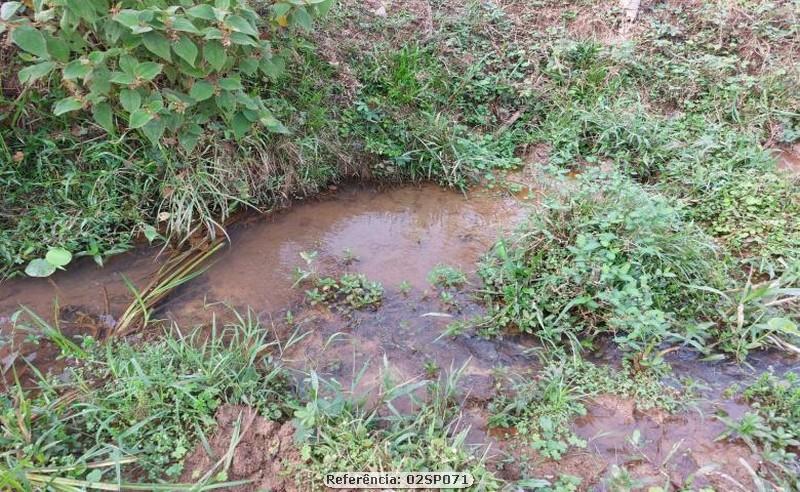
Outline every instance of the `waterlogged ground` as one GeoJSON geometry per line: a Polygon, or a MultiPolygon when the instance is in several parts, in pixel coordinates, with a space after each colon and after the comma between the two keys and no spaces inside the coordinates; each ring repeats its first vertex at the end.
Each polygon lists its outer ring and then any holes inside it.
{"type": "MultiPolygon", "coordinates": [[[[442,336],[447,325],[483,312],[465,287],[446,298],[426,280],[430,270],[442,263],[463,269],[475,287],[475,264],[501,233],[510,229],[537,205],[508,193],[479,190],[466,196],[430,185],[396,188],[348,187],[321,198],[269,216],[248,220],[230,230],[231,243],[202,276],[177,289],[155,313],[184,325],[209,319],[211,312],[226,316],[222,303],[241,310],[250,307],[285,340],[300,339],[283,356],[288,365],[302,371],[314,370],[372,401],[378,399],[382,382],[387,376],[395,382],[415,382],[463,367],[459,398],[463,399],[461,427],[469,429],[468,443],[487,455],[500,476],[513,481],[527,474],[553,479],[565,473],[583,478],[582,488],[596,488],[609,481],[617,466],[624,466],[641,487],[671,484],[714,485],[718,490],[747,489],[750,482],[748,468],[758,469],[759,455],[743,443],[716,439],[726,428],[714,415],[741,416],[748,408],[722,395],[732,383],[748,381],[771,366],[779,373],[791,369],[791,363],[765,354],[751,359],[752,368],[722,363],[701,363],[690,353],[669,354],[675,379],[690,377],[696,382],[692,409],[675,414],[638,408],[633,400],[604,394],[589,403],[587,415],[574,421],[574,432],[588,442],[585,449],[572,450],[558,461],[541,459],[510,431],[487,428],[488,402],[497,394],[499,373],[535,375],[540,363],[530,350],[537,347],[531,338],[484,339],[469,331],[457,336],[442,336]],[[294,287],[296,268],[313,269],[320,275],[336,275],[346,272],[362,273],[385,286],[381,307],[344,313],[322,305],[312,306],[304,299],[303,288],[294,287]],[[300,257],[302,253],[317,252],[311,267],[300,257]]],[[[7,332],[13,312],[23,304],[50,320],[57,298],[64,333],[101,335],[131,298],[122,277],[142,286],[160,264],[158,251],[146,248],[114,258],[102,270],[86,259],[49,279],[16,279],[0,287],[0,325],[7,332]]],[[[290,480],[272,480],[283,459],[298,460],[285,429],[250,414],[240,450],[235,455],[230,479],[249,478],[276,490],[294,488],[290,480]]],[[[64,366],[55,347],[18,344],[4,347],[4,367],[23,357],[40,369],[57,372],[64,366]]],[[[218,417],[221,427],[210,443],[223,449],[229,444],[235,409],[225,408],[218,417]]],[[[183,479],[194,480],[208,459],[199,447],[189,460],[183,479]]],[[[414,405],[409,397],[394,402],[399,411],[414,412],[414,405]]],[[[620,356],[609,351],[606,362],[614,364],[620,356]]]]}

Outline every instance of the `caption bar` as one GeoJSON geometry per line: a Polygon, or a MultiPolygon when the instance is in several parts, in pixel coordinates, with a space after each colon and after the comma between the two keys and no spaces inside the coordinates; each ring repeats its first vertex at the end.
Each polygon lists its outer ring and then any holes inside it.
{"type": "Polygon", "coordinates": [[[474,479],[470,473],[454,472],[338,472],[326,474],[324,483],[328,488],[341,489],[347,488],[352,489],[381,489],[389,487],[400,489],[417,489],[421,488],[432,489],[446,488],[451,489],[462,489],[472,486],[474,479]]]}

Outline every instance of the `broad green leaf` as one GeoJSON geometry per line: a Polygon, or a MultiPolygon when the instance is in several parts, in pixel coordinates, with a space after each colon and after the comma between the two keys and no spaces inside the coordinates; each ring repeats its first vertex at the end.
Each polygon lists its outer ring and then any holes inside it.
{"type": "Polygon", "coordinates": [[[82,0],[63,0],[68,10],[78,17],[92,23],[97,20],[97,16],[93,2],[82,0]]]}
{"type": "Polygon", "coordinates": [[[98,124],[109,133],[114,133],[115,128],[114,128],[112,108],[108,102],[104,102],[93,105],[93,117],[98,124]]]}
{"type": "Polygon", "coordinates": [[[329,11],[333,3],[333,0],[323,0],[316,5],[317,14],[320,16],[326,16],[329,11]]]}
{"type": "Polygon", "coordinates": [[[218,108],[224,113],[232,113],[236,108],[236,99],[230,92],[226,91],[221,91],[215,98],[215,102],[218,108]]]}
{"type": "Polygon", "coordinates": [[[153,115],[149,112],[144,110],[139,110],[134,112],[130,115],[129,122],[129,128],[135,129],[140,128],[147,124],[151,120],[153,119],[153,115]]]}
{"type": "Polygon", "coordinates": [[[112,19],[130,29],[134,29],[140,25],[140,12],[137,10],[128,9],[124,9],[119,11],[112,19]]]}
{"type": "Polygon", "coordinates": [[[166,37],[159,33],[155,32],[148,32],[143,34],[142,39],[145,46],[149,51],[170,62],[171,63],[170,44],[166,37]]]}
{"type": "Polygon", "coordinates": [[[137,90],[131,89],[122,89],[119,94],[119,99],[120,103],[125,110],[129,113],[133,113],[141,108],[141,96],[137,90]]]}
{"type": "Polygon", "coordinates": [[[239,63],[239,67],[240,71],[246,75],[251,76],[255,74],[259,66],[259,62],[255,59],[250,57],[246,57],[248,58],[241,59],[239,63]]]}
{"type": "Polygon", "coordinates": [[[67,63],[70,58],[70,51],[69,44],[60,39],[48,34],[46,36],[46,42],[47,50],[51,57],[57,61],[63,63],[67,63]]]}
{"type": "Polygon", "coordinates": [[[57,102],[54,106],[53,113],[57,116],[61,115],[65,113],[81,109],[83,107],[83,103],[76,97],[71,96],[62,99],[57,102]]]}
{"type": "Polygon", "coordinates": [[[226,10],[226,11],[230,9],[230,0],[215,0],[215,7],[218,9],[222,10],[226,10]]]}
{"type": "Polygon", "coordinates": [[[138,78],[144,79],[149,81],[154,79],[162,70],[162,65],[154,62],[143,62],[138,64],[133,74],[138,78]]]}
{"type": "Polygon", "coordinates": [[[193,7],[189,8],[186,12],[189,16],[206,20],[213,21],[216,19],[213,7],[207,4],[201,4],[193,7]]]}
{"type": "Polygon", "coordinates": [[[17,11],[22,5],[21,2],[15,1],[4,2],[0,7],[0,20],[5,21],[9,20],[17,11]]]}
{"type": "Polygon", "coordinates": [[[226,77],[228,78],[223,78],[219,80],[220,87],[224,89],[229,91],[240,90],[244,87],[242,87],[241,80],[237,77],[226,77]]]}
{"type": "Polygon", "coordinates": [[[249,35],[242,33],[238,32],[234,32],[230,34],[230,40],[235,44],[247,46],[259,47],[259,43],[254,38],[249,35]]]}
{"type": "Polygon", "coordinates": [[[233,131],[236,139],[241,139],[251,129],[252,124],[241,112],[237,112],[234,116],[231,121],[231,128],[233,131]]]}
{"type": "Polygon", "coordinates": [[[222,31],[214,27],[209,27],[203,30],[204,39],[209,40],[219,40],[224,38],[222,31]]]}
{"type": "Polygon", "coordinates": [[[225,65],[227,55],[226,54],[224,48],[221,43],[215,40],[211,40],[204,45],[203,50],[204,59],[208,62],[211,67],[218,71],[225,65]]]}
{"type": "Polygon", "coordinates": [[[240,16],[236,15],[231,15],[226,18],[224,22],[231,30],[257,37],[258,33],[249,22],[240,16]]]}
{"type": "Polygon", "coordinates": [[[297,7],[290,16],[290,20],[292,24],[300,27],[309,32],[312,28],[313,19],[304,7],[297,7]]]}
{"type": "Polygon", "coordinates": [[[206,81],[202,80],[197,80],[193,85],[190,90],[189,95],[191,98],[198,102],[205,100],[209,98],[213,95],[214,91],[214,86],[210,83],[206,81]]]}
{"type": "Polygon", "coordinates": [[[178,31],[187,32],[195,34],[200,34],[200,31],[190,20],[183,17],[176,17],[172,19],[172,24],[171,26],[173,30],[178,31]]]}
{"type": "Polygon", "coordinates": [[[194,68],[198,53],[198,49],[194,42],[193,42],[186,36],[181,36],[173,46],[173,49],[178,56],[186,61],[190,65],[194,68]]]}
{"type": "Polygon", "coordinates": [[[88,78],[87,82],[91,91],[100,94],[106,95],[110,92],[111,86],[111,73],[104,65],[99,67],[96,67],[88,78]]]}
{"type": "Polygon", "coordinates": [[[286,127],[269,112],[266,110],[260,119],[260,123],[266,127],[270,131],[277,133],[284,134],[288,134],[291,132],[286,127]]]}
{"type": "Polygon", "coordinates": [[[150,141],[154,144],[158,144],[163,134],[165,129],[165,125],[164,121],[160,118],[153,118],[146,124],[140,129],[150,141]]]}
{"type": "Polygon", "coordinates": [[[283,63],[276,63],[277,61],[281,61],[283,60],[276,57],[271,58],[273,59],[267,59],[265,58],[260,61],[259,68],[262,73],[274,79],[281,75],[283,72],[283,63]]]}
{"type": "Polygon", "coordinates": [[[143,233],[145,237],[148,241],[150,243],[157,239],[164,239],[158,232],[156,228],[151,225],[147,224],[143,226],[143,233]]]}
{"type": "Polygon", "coordinates": [[[13,42],[23,50],[46,60],[49,56],[46,45],[46,41],[42,33],[32,26],[27,24],[23,24],[18,26],[12,31],[11,38],[13,42]]]}
{"type": "Polygon", "coordinates": [[[70,80],[80,78],[84,78],[91,72],[92,68],[88,61],[84,62],[82,59],[77,59],[72,61],[65,66],[63,70],[63,75],[64,79],[70,80]]]}
{"type": "Polygon", "coordinates": [[[45,260],[55,267],[62,267],[70,263],[72,259],[72,254],[67,250],[63,248],[50,248],[45,256],[45,260]]]}
{"type": "Polygon", "coordinates": [[[134,57],[128,54],[124,54],[119,57],[118,65],[121,70],[126,73],[133,75],[135,71],[139,64],[138,60],[134,57]]]}
{"type": "Polygon", "coordinates": [[[280,17],[287,16],[292,7],[289,3],[284,2],[275,3],[272,7],[274,17],[280,17]]]}
{"type": "Polygon", "coordinates": [[[36,64],[27,67],[19,71],[18,76],[21,83],[31,83],[49,74],[55,66],[54,62],[48,61],[36,64]]]}
{"type": "Polygon", "coordinates": [[[54,266],[44,259],[38,258],[31,261],[26,267],[25,272],[28,276],[33,277],[47,277],[53,274],[56,270],[55,266],[54,266]]]}
{"type": "Polygon", "coordinates": [[[110,79],[111,82],[116,84],[123,85],[131,85],[135,83],[135,79],[133,75],[128,73],[120,72],[112,72],[110,79]]]}
{"type": "Polygon", "coordinates": [[[178,135],[178,140],[181,145],[187,152],[191,152],[195,147],[200,136],[202,132],[202,130],[200,126],[196,124],[191,124],[178,135]]]}

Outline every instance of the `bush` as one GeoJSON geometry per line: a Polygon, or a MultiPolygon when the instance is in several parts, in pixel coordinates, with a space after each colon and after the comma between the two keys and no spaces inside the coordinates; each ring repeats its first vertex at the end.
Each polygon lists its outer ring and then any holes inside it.
{"type": "Polygon", "coordinates": [[[665,199],[622,177],[612,175],[596,181],[590,176],[579,179],[576,190],[534,215],[511,239],[500,241],[483,261],[478,271],[486,285],[485,297],[492,326],[502,329],[515,328],[524,332],[537,334],[544,342],[558,344],[566,339],[587,342],[597,335],[610,334],[623,349],[642,352],[663,340],[679,319],[691,318],[701,306],[705,292],[687,290],[687,285],[719,285],[718,275],[723,270],[712,241],[693,224],[682,221],[681,213],[665,199]]]}
{"type": "MultiPolygon", "coordinates": [[[[241,0],[190,1],[124,0],[112,6],[105,0],[90,2],[67,0],[51,6],[36,1],[32,12],[20,2],[5,2],[2,7],[0,33],[8,29],[10,40],[21,49],[20,56],[26,66],[18,72],[20,81],[28,85],[53,75],[62,81],[67,95],[54,103],[52,110],[55,115],[90,110],[96,123],[110,133],[115,133],[119,122],[126,128],[139,130],[152,142],[159,142],[166,135],[191,151],[205,127],[223,122],[226,131],[240,139],[256,123],[278,133],[286,130],[267,108],[257,93],[247,92],[248,79],[259,74],[274,78],[285,64],[284,58],[274,53],[277,48],[258,31],[259,16],[241,0]]],[[[310,29],[311,17],[329,9],[332,0],[309,0],[300,5],[295,2],[276,2],[270,8],[272,26],[294,25],[310,29]]]]}

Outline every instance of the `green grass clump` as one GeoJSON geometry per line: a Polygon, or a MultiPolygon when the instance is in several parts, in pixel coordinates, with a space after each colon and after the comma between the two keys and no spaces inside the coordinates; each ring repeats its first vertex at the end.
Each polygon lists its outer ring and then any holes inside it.
{"type": "Polygon", "coordinates": [[[790,372],[781,377],[771,373],[763,373],[758,380],[746,387],[740,397],[752,406],[752,410],[737,420],[724,417],[718,417],[729,427],[723,436],[741,438],[751,446],[760,448],[769,465],[766,471],[771,482],[780,484],[787,490],[800,490],[800,465],[798,461],[797,451],[800,446],[800,376],[790,372]]]}
{"type": "Polygon", "coordinates": [[[495,427],[512,428],[542,456],[551,459],[559,459],[571,447],[585,447],[587,443],[571,431],[571,424],[575,418],[586,415],[586,404],[594,395],[611,394],[633,399],[640,408],[660,408],[670,411],[676,411],[682,405],[680,393],[662,383],[654,371],[635,371],[628,365],[618,372],[607,366],[597,365],[577,357],[570,357],[562,353],[560,358],[553,357],[535,378],[514,380],[510,390],[494,400],[490,407],[491,414],[489,425],[495,427]]]}
{"type": "Polygon", "coordinates": [[[450,288],[462,286],[467,283],[467,279],[466,274],[459,269],[449,265],[439,264],[430,271],[427,277],[428,282],[433,286],[450,288]]]}
{"type": "Polygon", "coordinates": [[[471,472],[475,483],[469,490],[484,491],[497,491],[502,489],[504,483],[488,469],[484,458],[475,456],[466,442],[468,428],[459,426],[460,403],[456,397],[456,384],[463,372],[463,368],[441,375],[437,381],[408,382],[397,384],[385,378],[380,389],[380,400],[370,406],[360,399],[348,396],[335,381],[322,381],[313,373],[311,379],[310,392],[305,398],[306,404],[297,408],[294,421],[304,463],[298,471],[300,479],[313,490],[320,488],[325,475],[333,472],[359,470],[379,470],[389,472],[436,471],[454,471],[471,472]],[[401,413],[395,408],[396,400],[409,398],[415,409],[412,413],[401,413]]]}
{"type": "Polygon", "coordinates": [[[182,336],[176,328],[159,341],[143,345],[115,342],[88,350],[67,381],[42,380],[37,393],[26,393],[19,387],[15,395],[4,395],[0,401],[0,459],[0,483],[26,482],[28,474],[37,472],[46,476],[115,483],[134,480],[138,476],[153,481],[178,478],[182,470],[182,461],[200,439],[215,428],[214,411],[223,403],[242,404],[257,408],[262,415],[275,420],[286,416],[293,393],[273,349],[276,343],[251,313],[220,329],[215,324],[182,336]]]}
{"type": "Polygon", "coordinates": [[[663,198],[624,178],[614,175],[596,181],[589,177],[581,178],[575,189],[530,218],[512,237],[499,242],[482,262],[479,272],[485,283],[484,299],[488,307],[488,323],[496,329],[513,329],[537,335],[544,342],[555,345],[570,341],[575,346],[588,343],[597,335],[611,335],[619,346],[628,351],[645,352],[661,342],[671,330],[680,329],[677,321],[692,317],[703,303],[704,293],[688,291],[686,285],[719,285],[718,276],[725,270],[712,241],[695,225],[682,219],[680,211],[663,198]]]}

